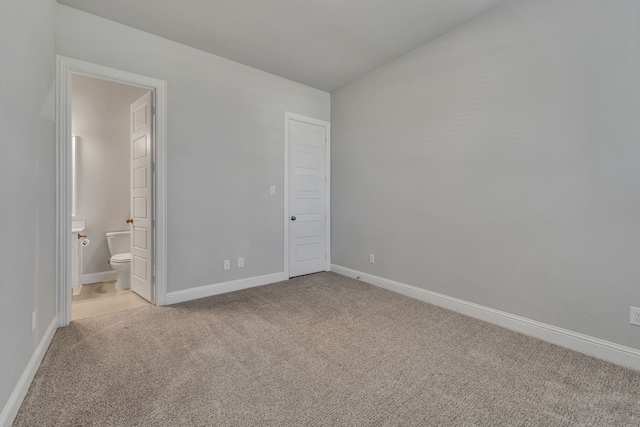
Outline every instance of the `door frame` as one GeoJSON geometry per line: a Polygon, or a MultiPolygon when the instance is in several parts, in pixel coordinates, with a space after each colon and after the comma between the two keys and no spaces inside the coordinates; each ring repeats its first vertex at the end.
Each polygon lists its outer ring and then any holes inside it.
{"type": "Polygon", "coordinates": [[[285,112],[285,122],[284,127],[285,131],[284,146],[284,185],[283,189],[284,197],[284,272],[288,280],[290,277],[290,267],[289,263],[290,249],[290,244],[289,240],[290,232],[290,219],[289,214],[290,202],[289,198],[290,188],[290,175],[289,171],[290,163],[290,121],[297,121],[325,127],[326,131],[325,158],[326,189],[325,212],[326,216],[325,227],[325,271],[330,271],[331,261],[331,207],[330,203],[331,197],[331,169],[330,165],[331,155],[331,133],[330,122],[313,118],[290,112],[285,112]]]}
{"type": "Polygon", "coordinates": [[[154,92],[155,102],[155,145],[153,154],[155,158],[155,184],[154,193],[155,227],[154,250],[155,276],[155,305],[160,306],[166,305],[167,281],[167,213],[166,199],[167,186],[167,85],[165,81],[63,56],[57,54],[56,97],[56,232],[56,271],[55,275],[56,297],[56,310],[60,326],[67,326],[71,320],[71,293],[69,289],[71,269],[71,112],[71,78],[73,73],[150,89],[154,92]]]}

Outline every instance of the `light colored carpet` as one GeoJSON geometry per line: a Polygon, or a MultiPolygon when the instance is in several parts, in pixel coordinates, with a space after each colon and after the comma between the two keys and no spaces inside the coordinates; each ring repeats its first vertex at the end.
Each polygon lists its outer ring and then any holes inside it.
{"type": "Polygon", "coordinates": [[[630,370],[332,273],[321,273],[270,285],[161,308],[153,306],[77,321],[57,332],[17,416],[14,426],[339,426],[380,425],[532,426],[579,425],[609,426],[640,425],[640,372],[630,370]]]}

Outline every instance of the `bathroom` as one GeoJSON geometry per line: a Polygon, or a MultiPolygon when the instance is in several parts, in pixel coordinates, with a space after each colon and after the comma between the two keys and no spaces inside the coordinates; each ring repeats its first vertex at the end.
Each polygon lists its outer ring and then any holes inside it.
{"type": "Polygon", "coordinates": [[[72,267],[72,275],[77,274],[77,283],[72,292],[72,320],[145,306],[150,303],[131,290],[130,281],[130,240],[132,213],[131,205],[132,147],[131,105],[149,93],[149,89],[73,73],[71,84],[71,103],[73,150],[72,174],[74,198],[73,214],[74,224],[83,224],[72,236],[72,240],[77,239],[78,254],[76,271],[72,267]],[[119,234],[110,234],[113,238],[107,239],[107,233],[128,232],[119,234]]]}

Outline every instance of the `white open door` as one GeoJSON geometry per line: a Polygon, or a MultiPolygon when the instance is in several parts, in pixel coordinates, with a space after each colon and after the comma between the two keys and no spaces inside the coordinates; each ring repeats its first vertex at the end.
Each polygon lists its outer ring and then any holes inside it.
{"type": "Polygon", "coordinates": [[[307,122],[302,119],[298,119],[288,118],[289,160],[289,276],[293,277],[326,270],[327,254],[327,169],[326,148],[328,132],[328,123],[317,121],[307,122]]]}
{"type": "Polygon", "coordinates": [[[153,244],[153,237],[152,160],[152,93],[150,91],[132,104],[130,109],[131,137],[131,170],[130,189],[131,229],[131,289],[142,297],[152,302],[154,301],[153,264],[152,252],[153,244]]]}

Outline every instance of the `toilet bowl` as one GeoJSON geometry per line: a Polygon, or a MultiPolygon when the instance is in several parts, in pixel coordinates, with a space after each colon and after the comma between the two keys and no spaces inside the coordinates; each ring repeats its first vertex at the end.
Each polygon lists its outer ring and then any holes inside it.
{"type": "Polygon", "coordinates": [[[118,275],[116,285],[116,289],[130,289],[130,275],[131,253],[121,253],[112,256],[110,260],[110,264],[112,268],[118,272],[118,275]]]}
{"type": "Polygon", "coordinates": [[[130,289],[130,267],[131,263],[130,242],[130,231],[121,231],[119,232],[112,232],[106,233],[108,246],[111,254],[111,257],[109,262],[111,266],[118,274],[116,284],[116,289],[130,289]]]}

